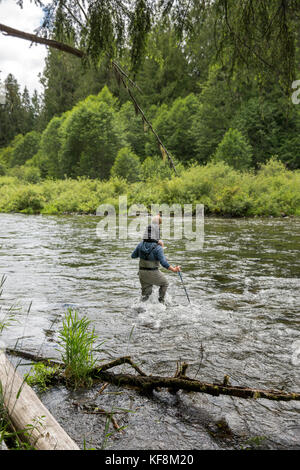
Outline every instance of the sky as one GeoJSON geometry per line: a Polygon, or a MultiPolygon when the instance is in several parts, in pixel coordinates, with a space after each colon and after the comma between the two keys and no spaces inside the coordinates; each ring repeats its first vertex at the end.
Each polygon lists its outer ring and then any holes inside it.
{"type": "MultiPolygon", "coordinates": [[[[0,32],[0,77],[3,82],[9,73],[13,73],[19,84],[22,92],[26,85],[32,97],[35,88],[40,93],[43,88],[39,81],[38,74],[42,72],[45,64],[45,59],[47,52],[46,46],[40,45],[33,45],[28,41],[3,35],[0,32]]],[[[27,32],[34,33],[34,29],[39,26],[43,15],[43,11],[28,0],[24,0],[23,10],[17,5],[15,0],[2,0],[0,3],[0,23],[4,24],[7,26],[27,32]]]]}

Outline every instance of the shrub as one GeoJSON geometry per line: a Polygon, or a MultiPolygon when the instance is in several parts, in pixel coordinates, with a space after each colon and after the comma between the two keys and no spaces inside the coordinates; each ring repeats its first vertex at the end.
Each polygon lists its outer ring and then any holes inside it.
{"type": "MultiPolygon", "coordinates": [[[[170,168],[167,162],[162,160],[162,158],[157,156],[152,157],[147,157],[144,161],[141,168],[141,179],[145,181],[149,179],[157,179],[161,180],[162,179],[171,178],[174,174],[174,170],[170,168]]],[[[176,169],[178,172],[179,166],[181,170],[183,166],[177,164],[176,169]]]]}
{"type": "MultiPolygon", "coordinates": [[[[300,215],[300,171],[290,171],[274,158],[262,166],[258,172],[250,171],[238,171],[223,162],[209,163],[204,166],[194,165],[189,168],[180,170],[179,176],[162,177],[162,173],[154,174],[156,167],[150,158],[142,164],[142,174],[149,162],[149,177],[145,178],[145,174],[141,181],[130,183],[123,178],[113,177],[106,181],[92,180],[86,178],[57,180],[44,180],[36,184],[29,183],[24,179],[20,180],[15,176],[0,176],[0,211],[4,212],[19,211],[30,213],[44,213],[48,214],[71,213],[95,213],[98,206],[103,203],[111,203],[118,210],[119,196],[126,194],[129,206],[134,203],[139,203],[149,207],[153,204],[169,203],[192,204],[203,203],[205,207],[205,213],[233,216],[267,216],[296,215],[300,215]]],[[[163,166],[162,171],[166,162],[159,160],[163,166]]],[[[21,170],[28,169],[26,164],[21,170]]]]}
{"type": "Polygon", "coordinates": [[[286,167],[285,166],[283,162],[279,161],[277,156],[273,156],[271,159],[264,164],[261,165],[258,174],[258,176],[263,176],[265,177],[278,175],[282,173],[282,174],[287,173],[286,167]]]}
{"type": "Polygon", "coordinates": [[[37,167],[29,165],[25,164],[27,165],[17,166],[12,168],[7,172],[9,176],[17,177],[19,180],[24,181],[30,183],[37,183],[40,181],[41,177],[40,171],[37,167]]]}
{"type": "Polygon", "coordinates": [[[15,211],[31,214],[39,213],[42,209],[44,205],[44,198],[40,190],[32,185],[22,186],[17,189],[14,194],[10,202],[10,210],[15,211]]]}
{"type": "Polygon", "coordinates": [[[236,129],[229,129],[224,136],[222,140],[219,144],[213,157],[213,161],[223,161],[234,168],[238,170],[245,170],[251,168],[252,156],[252,149],[250,145],[242,134],[236,129]]]}
{"type": "Polygon", "coordinates": [[[139,157],[133,153],[129,147],[125,147],[120,149],[115,160],[113,165],[111,169],[111,175],[114,177],[118,177],[123,178],[130,183],[138,181],[140,178],[141,169],[141,165],[139,157]]]}

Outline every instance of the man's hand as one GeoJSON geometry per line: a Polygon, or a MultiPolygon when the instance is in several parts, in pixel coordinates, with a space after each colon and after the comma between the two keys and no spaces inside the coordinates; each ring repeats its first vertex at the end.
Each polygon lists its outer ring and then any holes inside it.
{"type": "Polygon", "coordinates": [[[178,272],[182,269],[181,268],[180,266],[175,266],[177,267],[169,266],[171,267],[167,268],[173,272],[178,272]]]}
{"type": "Polygon", "coordinates": [[[163,249],[164,247],[164,242],[161,240],[159,240],[158,243],[163,249]]]}

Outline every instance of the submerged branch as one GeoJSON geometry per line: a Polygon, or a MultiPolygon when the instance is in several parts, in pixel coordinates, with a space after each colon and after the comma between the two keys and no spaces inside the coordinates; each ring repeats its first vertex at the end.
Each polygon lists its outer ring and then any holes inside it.
{"type": "Polygon", "coordinates": [[[63,362],[57,360],[51,359],[46,358],[26,351],[14,349],[12,348],[6,348],[6,352],[11,355],[23,358],[23,359],[27,359],[34,362],[40,362],[46,365],[47,366],[58,366],[62,368],[64,367],[64,366],[63,362]]]}
{"type": "Polygon", "coordinates": [[[146,391],[151,391],[156,388],[167,388],[173,390],[183,390],[193,392],[205,393],[214,396],[225,395],[237,397],[246,399],[253,398],[253,399],[262,398],[279,401],[300,400],[300,393],[289,393],[281,391],[257,389],[247,387],[233,386],[214,383],[213,384],[191,379],[187,377],[183,378],[179,377],[172,377],[150,376],[144,377],[127,374],[116,374],[109,372],[104,372],[99,374],[101,379],[119,386],[127,386],[136,387],[146,391]]]}
{"type": "MultiPolygon", "coordinates": [[[[255,388],[230,385],[228,375],[225,376],[222,383],[209,383],[193,379],[186,376],[187,364],[177,365],[177,370],[174,377],[167,377],[147,375],[135,364],[129,356],[124,356],[97,367],[91,370],[90,376],[95,382],[99,381],[113,384],[120,387],[130,387],[137,388],[146,392],[151,392],[156,389],[161,388],[165,388],[173,393],[182,390],[192,392],[204,393],[215,396],[224,395],[247,399],[255,399],[262,398],[270,400],[283,401],[295,400],[300,401],[300,393],[275,390],[259,389],[255,388]],[[124,364],[129,364],[139,375],[109,372],[108,370],[124,364]]],[[[7,352],[13,354],[38,362],[42,362],[48,365],[60,365],[60,371],[53,376],[53,383],[61,382],[66,383],[67,381],[64,377],[64,371],[62,363],[46,359],[24,351],[7,349],[7,352]]]]}

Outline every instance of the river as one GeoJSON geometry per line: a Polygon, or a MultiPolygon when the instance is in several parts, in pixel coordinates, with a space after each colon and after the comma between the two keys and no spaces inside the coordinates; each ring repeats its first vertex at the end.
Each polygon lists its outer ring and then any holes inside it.
{"type": "MultiPolygon", "coordinates": [[[[136,243],[131,240],[99,240],[95,229],[100,218],[92,216],[31,216],[20,214],[0,214],[0,275],[7,275],[1,301],[3,313],[9,304],[17,306],[14,323],[2,333],[2,339],[9,347],[13,346],[50,357],[58,357],[57,337],[65,311],[69,306],[91,319],[100,340],[105,340],[103,356],[105,360],[122,355],[130,355],[148,374],[174,375],[177,360],[189,363],[188,375],[208,382],[221,381],[227,373],[233,385],[300,391],[299,273],[300,220],[296,218],[238,219],[206,218],[204,245],[198,252],[186,250],[186,240],[167,241],[166,255],[172,263],[181,265],[184,282],[191,300],[190,306],[179,278],[175,273],[167,273],[170,284],[166,306],[158,303],[156,290],[148,303],[141,305],[136,261],[129,258],[136,243]]],[[[143,396],[132,390],[120,390],[110,385],[105,393],[97,398],[99,406],[131,410],[117,415],[121,425],[127,426],[124,431],[104,439],[104,416],[86,414],[74,408],[74,400],[94,400],[96,390],[72,392],[59,387],[42,394],[41,399],[82,448],[84,439],[89,447],[115,449],[222,449],[256,447],[272,449],[300,449],[300,402],[273,402],[265,400],[247,400],[181,392],[174,396],[164,392],[154,392],[153,397],[143,396]]]]}

